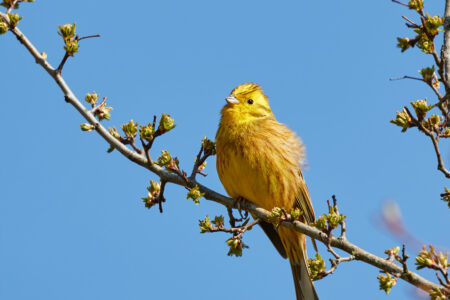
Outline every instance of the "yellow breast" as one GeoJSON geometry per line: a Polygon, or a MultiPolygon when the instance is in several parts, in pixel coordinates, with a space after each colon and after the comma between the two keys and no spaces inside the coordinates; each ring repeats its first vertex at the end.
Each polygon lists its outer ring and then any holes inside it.
{"type": "Polygon", "coordinates": [[[303,147],[294,133],[274,119],[265,119],[249,124],[240,124],[236,122],[221,122],[216,138],[217,146],[217,169],[219,177],[227,192],[233,198],[242,197],[268,210],[274,207],[283,207],[288,209],[294,206],[295,196],[299,194],[301,175],[299,160],[303,159],[304,153],[303,147]]]}

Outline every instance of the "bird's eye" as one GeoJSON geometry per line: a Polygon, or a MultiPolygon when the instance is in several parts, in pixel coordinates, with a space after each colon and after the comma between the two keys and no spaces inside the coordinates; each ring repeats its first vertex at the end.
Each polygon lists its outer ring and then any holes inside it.
{"type": "Polygon", "coordinates": [[[251,99],[250,98],[247,102],[249,103],[247,104],[252,104],[255,102],[251,99]]]}

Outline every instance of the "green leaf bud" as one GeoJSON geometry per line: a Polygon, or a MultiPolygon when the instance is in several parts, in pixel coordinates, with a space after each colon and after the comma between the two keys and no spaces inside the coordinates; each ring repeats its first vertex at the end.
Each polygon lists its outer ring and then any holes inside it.
{"type": "Polygon", "coordinates": [[[150,186],[147,188],[149,192],[152,196],[159,194],[161,187],[159,182],[156,182],[152,180],[150,180],[150,186]]]}
{"type": "Polygon", "coordinates": [[[74,56],[74,54],[78,52],[79,47],[77,39],[72,41],[68,42],[63,47],[68,55],[70,56],[74,56]]]}
{"type": "Polygon", "coordinates": [[[414,30],[418,35],[417,47],[427,54],[431,54],[434,50],[434,43],[432,39],[425,33],[422,27],[414,29],[414,30]]]}
{"type": "Polygon", "coordinates": [[[448,253],[445,254],[445,255],[441,252],[439,252],[438,256],[437,254],[438,264],[441,265],[444,269],[445,270],[450,266],[448,262],[448,253]]]}
{"type": "Polygon", "coordinates": [[[207,164],[207,163],[205,160],[198,168],[199,171],[203,171],[205,168],[207,164]]]}
{"type": "MultiPolygon", "coordinates": [[[[71,41],[75,36],[76,23],[73,24],[66,24],[62,26],[58,25],[59,30],[58,34],[64,39],[65,43],[67,43],[71,41]]],[[[65,50],[68,52],[70,51],[65,50]]]]}
{"type": "Polygon", "coordinates": [[[342,224],[343,220],[347,217],[335,212],[335,210],[333,206],[330,206],[329,213],[327,216],[327,220],[328,226],[329,229],[333,229],[337,227],[340,224],[342,224]]]}
{"type": "Polygon", "coordinates": [[[18,23],[22,18],[21,16],[20,16],[16,13],[9,13],[8,16],[10,21],[10,25],[12,28],[16,27],[18,23]]]}
{"type": "Polygon", "coordinates": [[[416,267],[417,269],[428,268],[432,267],[434,262],[433,263],[433,259],[434,249],[433,251],[432,247],[430,251],[427,250],[425,246],[424,246],[422,250],[420,251],[418,256],[416,258],[416,267]]]}
{"type": "Polygon", "coordinates": [[[427,17],[425,23],[425,28],[427,29],[428,33],[434,36],[438,34],[439,32],[439,27],[443,26],[444,18],[441,17],[436,15],[437,16],[430,17],[427,12],[427,17]]]}
{"type": "Polygon", "coordinates": [[[441,200],[442,200],[446,202],[447,202],[449,209],[450,207],[450,189],[449,189],[445,187],[445,193],[441,194],[441,200]]]}
{"type": "Polygon", "coordinates": [[[153,139],[155,132],[155,130],[152,124],[150,123],[146,126],[140,126],[139,133],[140,137],[144,140],[148,141],[149,142],[153,139]]]}
{"type": "Polygon", "coordinates": [[[447,126],[443,132],[442,132],[441,136],[446,138],[450,137],[450,128],[448,127],[447,126]]]}
{"type": "Polygon", "coordinates": [[[121,127],[123,131],[126,135],[128,137],[132,137],[132,138],[136,137],[138,123],[134,123],[133,120],[131,120],[126,124],[122,125],[121,127]]]}
{"type": "Polygon", "coordinates": [[[18,9],[19,7],[19,3],[17,2],[13,8],[12,5],[13,7],[14,1],[15,0],[3,0],[3,1],[0,5],[8,9],[12,7],[13,9],[18,9]]]}
{"type": "Polygon", "coordinates": [[[402,132],[404,132],[409,128],[411,127],[411,119],[405,109],[403,109],[402,112],[397,112],[397,115],[395,120],[391,120],[390,122],[400,127],[402,127],[402,132]]]}
{"type": "Polygon", "coordinates": [[[311,225],[322,231],[326,230],[327,228],[327,216],[324,214],[318,218],[318,219],[311,225]]]}
{"type": "Polygon", "coordinates": [[[114,151],[115,147],[113,145],[109,145],[111,146],[107,149],[107,153],[110,153],[114,151]]]}
{"type": "Polygon", "coordinates": [[[430,292],[429,294],[431,298],[431,300],[443,300],[447,299],[441,290],[441,289],[433,287],[430,292]]]}
{"type": "Polygon", "coordinates": [[[93,130],[94,128],[95,130],[95,126],[91,124],[87,123],[84,123],[80,125],[82,131],[86,131],[89,132],[93,130]]]}
{"type": "Polygon", "coordinates": [[[398,43],[397,46],[397,47],[401,49],[401,52],[403,52],[405,51],[412,46],[409,38],[405,37],[406,38],[397,38],[398,43]]]}
{"type": "Polygon", "coordinates": [[[95,91],[91,94],[87,93],[85,97],[85,101],[89,103],[93,106],[97,104],[97,101],[99,96],[95,91]]]}
{"type": "Polygon", "coordinates": [[[9,29],[7,24],[0,19],[0,35],[3,34],[7,33],[9,29]]]}
{"type": "Polygon", "coordinates": [[[212,226],[208,215],[207,214],[204,220],[199,220],[199,226],[201,230],[201,233],[210,232],[211,232],[211,230],[212,226]]]}
{"type": "MultiPolygon", "coordinates": [[[[224,226],[224,218],[221,214],[220,216],[215,216],[214,220],[212,222],[215,226],[220,227],[224,226]]],[[[244,224],[243,226],[245,226],[244,224]]]]}
{"type": "Polygon", "coordinates": [[[205,153],[206,154],[215,155],[216,153],[216,143],[209,139],[205,136],[202,142],[202,146],[205,153]]]}
{"type": "Polygon", "coordinates": [[[299,218],[303,213],[299,208],[292,208],[290,212],[291,217],[294,219],[294,220],[299,218]]]}
{"type": "Polygon", "coordinates": [[[429,67],[424,68],[420,70],[419,71],[419,72],[422,76],[423,79],[426,83],[431,84],[434,78],[435,71],[435,67],[434,64],[431,68],[429,67]]]}
{"type": "Polygon", "coordinates": [[[429,123],[433,126],[439,125],[442,120],[443,120],[443,116],[435,115],[431,115],[428,120],[429,120],[429,123]]]}
{"type": "Polygon", "coordinates": [[[228,254],[226,255],[231,256],[241,257],[242,255],[243,248],[248,248],[248,246],[243,243],[241,239],[233,238],[231,238],[226,241],[226,242],[230,248],[228,254]]]}
{"type": "Polygon", "coordinates": [[[172,160],[172,158],[168,151],[164,150],[165,151],[161,151],[161,155],[158,158],[156,164],[162,167],[166,167],[170,165],[170,163],[172,160]]]}
{"type": "Polygon", "coordinates": [[[408,5],[410,9],[413,9],[417,11],[417,12],[421,12],[422,11],[424,7],[424,3],[423,0],[410,0],[408,5]]]}
{"type": "Polygon", "coordinates": [[[205,195],[205,194],[200,191],[198,185],[197,185],[191,189],[187,194],[186,199],[192,199],[194,203],[198,205],[200,203],[199,199],[205,195]]]}
{"type": "Polygon", "coordinates": [[[268,217],[269,221],[274,224],[278,224],[280,221],[281,217],[283,214],[283,213],[282,209],[278,207],[274,207],[268,217]]]}
{"type": "Polygon", "coordinates": [[[325,270],[325,263],[319,253],[315,253],[315,259],[308,259],[308,266],[310,273],[310,278],[314,281],[323,278],[323,274],[325,270]]]}
{"type": "Polygon", "coordinates": [[[427,104],[427,100],[425,99],[422,99],[418,100],[414,101],[416,102],[411,102],[411,104],[414,109],[419,120],[423,120],[423,119],[426,115],[426,114],[432,107],[432,106],[427,104]]]}
{"type": "Polygon", "coordinates": [[[390,273],[386,273],[387,276],[385,276],[381,274],[377,277],[379,281],[379,287],[380,289],[385,291],[388,295],[392,287],[396,284],[397,278],[392,276],[391,275],[390,273]]]}
{"type": "Polygon", "coordinates": [[[398,245],[397,247],[396,247],[389,249],[385,250],[385,252],[384,253],[390,256],[397,256],[399,254],[400,248],[398,245]]]}
{"type": "Polygon", "coordinates": [[[177,126],[174,123],[174,119],[170,118],[170,115],[167,115],[163,113],[161,117],[158,129],[161,133],[165,133],[171,130],[177,126]]]}
{"type": "Polygon", "coordinates": [[[121,139],[121,136],[120,135],[115,127],[111,128],[108,128],[110,134],[115,138],[119,140],[121,139]]]}

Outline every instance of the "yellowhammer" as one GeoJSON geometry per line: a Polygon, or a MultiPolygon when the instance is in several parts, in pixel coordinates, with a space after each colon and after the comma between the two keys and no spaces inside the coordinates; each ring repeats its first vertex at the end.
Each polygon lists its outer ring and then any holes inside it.
{"type": "MultiPolygon", "coordinates": [[[[221,111],[221,121],[216,135],[217,149],[217,169],[219,177],[228,194],[235,199],[244,198],[269,211],[276,207],[284,208],[289,212],[291,208],[300,208],[303,212],[302,221],[309,223],[315,221],[315,215],[307,188],[305,184],[300,165],[305,156],[304,146],[294,132],[276,120],[269,105],[268,99],[258,84],[251,83],[244,83],[234,89],[226,99],[227,103],[221,111]]],[[[307,267],[306,240],[303,234],[284,227],[279,227],[277,231],[271,223],[261,222],[261,226],[283,258],[289,258],[293,275],[297,299],[312,300],[318,299],[307,267]]]]}

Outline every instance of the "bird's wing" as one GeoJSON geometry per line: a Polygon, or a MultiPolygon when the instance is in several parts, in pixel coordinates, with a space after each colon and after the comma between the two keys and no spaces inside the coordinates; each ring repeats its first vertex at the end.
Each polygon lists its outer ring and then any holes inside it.
{"type": "Polygon", "coordinates": [[[286,250],[285,249],[280,238],[278,233],[273,224],[260,220],[259,224],[270,240],[279,253],[283,258],[287,258],[286,250]]]}
{"type": "Polygon", "coordinates": [[[301,170],[300,172],[301,180],[298,184],[300,185],[300,191],[299,195],[297,195],[296,199],[296,203],[303,213],[305,220],[307,224],[313,223],[315,220],[315,215],[314,211],[308,190],[306,185],[301,170]]]}

